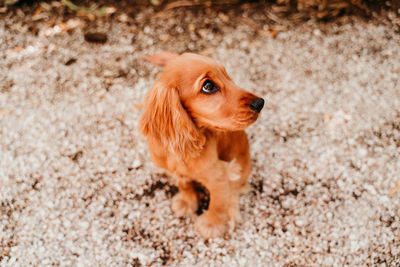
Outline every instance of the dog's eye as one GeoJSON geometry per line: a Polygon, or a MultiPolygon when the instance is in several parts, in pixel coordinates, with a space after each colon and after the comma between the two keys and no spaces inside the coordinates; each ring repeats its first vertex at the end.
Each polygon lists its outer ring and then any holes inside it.
{"type": "Polygon", "coordinates": [[[212,94],[218,91],[219,91],[219,90],[218,86],[213,83],[212,81],[208,80],[206,80],[203,85],[201,91],[203,93],[208,94],[212,94]]]}

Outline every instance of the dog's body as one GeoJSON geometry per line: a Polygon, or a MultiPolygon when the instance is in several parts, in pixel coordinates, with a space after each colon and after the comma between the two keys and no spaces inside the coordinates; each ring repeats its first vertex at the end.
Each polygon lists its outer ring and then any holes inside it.
{"type": "Polygon", "coordinates": [[[199,231],[204,237],[215,237],[221,235],[225,230],[227,223],[232,227],[240,219],[239,204],[239,195],[246,190],[247,182],[251,169],[248,140],[244,129],[256,120],[264,103],[262,99],[236,86],[226,73],[224,68],[209,58],[193,54],[178,55],[169,53],[152,56],[149,61],[166,67],[164,71],[146,98],[145,111],[140,122],[141,131],[146,135],[151,157],[155,165],[166,170],[175,178],[180,191],[173,199],[172,208],[178,216],[191,215],[195,213],[198,207],[198,198],[194,188],[193,181],[199,182],[208,189],[210,196],[209,210],[199,217],[196,224],[199,231]]]}

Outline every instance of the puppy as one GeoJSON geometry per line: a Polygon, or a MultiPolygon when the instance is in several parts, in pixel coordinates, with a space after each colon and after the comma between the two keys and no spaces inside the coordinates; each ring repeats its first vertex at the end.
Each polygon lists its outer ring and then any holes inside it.
{"type": "Polygon", "coordinates": [[[198,197],[194,189],[193,181],[199,182],[208,189],[210,196],[210,202],[208,210],[196,219],[196,228],[204,238],[212,238],[220,236],[225,232],[227,226],[234,227],[236,222],[240,220],[239,201],[240,194],[246,191],[248,177],[251,171],[248,140],[244,129],[256,121],[264,104],[263,99],[237,86],[228,75],[224,67],[208,57],[190,53],[179,55],[168,52],[148,57],[148,61],[160,66],[166,66],[151,90],[147,94],[144,105],[144,112],[140,121],[140,130],[146,137],[152,160],[155,165],[166,170],[171,176],[175,177],[179,192],[172,200],[172,209],[177,216],[194,215],[198,207],[198,197]]]}

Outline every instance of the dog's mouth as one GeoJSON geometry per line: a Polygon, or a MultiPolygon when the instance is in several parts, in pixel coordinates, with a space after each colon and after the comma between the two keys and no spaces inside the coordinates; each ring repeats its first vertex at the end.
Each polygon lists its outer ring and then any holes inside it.
{"type": "Polygon", "coordinates": [[[233,118],[233,125],[235,125],[238,129],[236,130],[243,130],[255,122],[258,118],[260,114],[259,112],[247,111],[249,112],[245,112],[239,113],[233,118]]]}
{"type": "Polygon", "coordinates": [[[239,113],[230,117],[216,121],[208,120],[204,120],[204,118],[196,123],[200,128],[207,128],[216,130],[221,131],[238,131],[243,130],[249,126],[253,123],[258,119],[259,114],[254,112],[246,112],[244,113],[239,113]]]}

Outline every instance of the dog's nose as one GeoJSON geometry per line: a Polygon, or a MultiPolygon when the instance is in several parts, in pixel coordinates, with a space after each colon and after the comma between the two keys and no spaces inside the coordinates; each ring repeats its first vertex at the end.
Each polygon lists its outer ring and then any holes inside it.
{"type": "Polygon", "coordinates": [[[250,108],[258,113],[261,111],[264,105],[264,99],[262,98],[253,98],[249,106],[250,108]]]}

